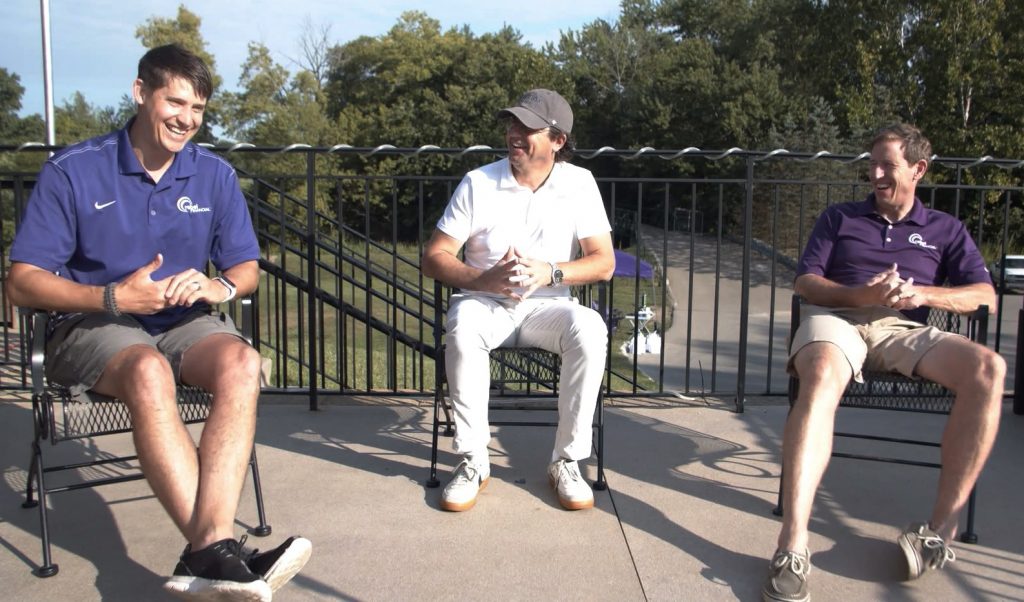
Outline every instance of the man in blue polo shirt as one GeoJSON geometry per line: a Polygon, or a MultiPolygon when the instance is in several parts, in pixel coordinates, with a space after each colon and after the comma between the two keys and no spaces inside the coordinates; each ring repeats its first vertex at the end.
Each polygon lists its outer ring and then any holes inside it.
{"type": "Polygon", "coordinates": [[[926,208],[914,193],[927,168],[932,146],[917,128],[901,124],[884,128],[871,140],[869,177],[874,190],[865,201],[831,206],[819,217],[799,264],[794,289],[809,302],[801,309],[801,322],[792,342],[788,369],[800,379],[799,393],[785,426],[783,448],[783,503],[786,513],[762,594],[766,601],[808,601],[807,577],[809,572],[808,527],[814,495],[830,457],[835,410],[850,378],[860,380],[862,367],[898,372],[935,381],[955,392],[956,398],[943,436],[942,467],[937,497],[929,520],[909,526],[897,539],[908,563],[908,578],[913,579],[956,558],[948,545],[956,533],[958,517],[994,443],[999,421],[1005,364],[999,355],[963,337],[923,325],[929,308],[967,314],[982,305],[995,306],[995,293],[982,257],[963,224],[948,214],[926,208]]]}
{"type": "Polygon", "coordinates": [[[263,555],[244,551],[233,533],[235,515],[254,438],[261,361],[258,353],[243,340],[228,317],[210,307],[257,289],[259,249],[236,175],[227,161],[189,142],[202,124],[205,106],[213,90],[211,74],[200,58],[174,44],[152,49],[142,57],[132,91],[138,112],[122,130],[71,146],[50,158],[42,168],[11,250],[12,267],[7,285],[13,304],[57,313],[47,340],[47,377],[76,391],[91,389],[123,400],[131,411],[135,444],[147,482],[189,543],[165,588],[188,598],[266,600],[304,565],[312,550],[309,541],[295,536],[263,555]],[[213,394],[212,406],[198,449],[177,413],[176,382],[198,385],[213,394]],[[210,260],[221,274],[213,279],[205,275],[210,260]]]}

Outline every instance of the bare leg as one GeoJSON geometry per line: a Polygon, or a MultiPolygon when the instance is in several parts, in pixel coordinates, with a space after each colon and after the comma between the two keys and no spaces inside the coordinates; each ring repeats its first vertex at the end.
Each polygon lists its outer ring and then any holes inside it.
{"type": "Polygon", "coordinates": [[[123,399],[130,409],[134,425],[133,437],[143,471],[153,491],[178,528],[195,549],[201,549],[216,541],[233,536],[233,522],[254,437],[256,402],[259,390],[259,354],[234,335],[216,334],[199,341],[187,351],[182,363],[182,379],[210,391],[213,396],[212,408],[201,438],[198,455],[195,443],[179,417],[173,375],[170,365],[160,352],[149,346],[131,346],[115,355],[94,387],[96,391],[123,399]]]}
{"type": "Polygon", "coordinates": [[[986,348],[961,338],[949,337],[933,347],[918,363],[916,374],[939,383],[955,392],[956,397],[943,435],[941,453],[942,464],[937,497],[930,524],[947,542],[956,535],[958,518],[993,446],[998,429],[1006,368],[1004,360],[997,354],[986,348]]]}
{"type": "Polygon", "coordinates": [[[182,422],[177,409],[176,388],[171,367],[164,356],[152,346],[136,345],[124,349],[115,355],[107,365],[100,379],[93,388],[100,393],[119,398],[126,403],[132,416],[134,442],[143,472],[155,494],[181,532],[189,537],[198,478],[198,458],[194,441],[182,422]]]}
{"type": "Polygon", "coordinates": [[[238,338],[227,334],[216,334],[207,337],[192,346],[184,355],[181,368],[181,381],[204,388],[213,395],[212,408],[200,438],[198,487],[194,492],[194,508],[186,535],[195,550],[233,535],[233,525],[248,463],[254,442],[257,400],[259,393],[260,357],[257,351],[238,338]]]}
{"type": "Polygon", "coordinates": [[[778,540],[778,549],[803,553],[808,547],[808,526],[815,493],[826,468],[831,454],[835,413],[843,391],[852,376],[852,370],[843,352],[832,343],[816,342],[805,346],[795,355],[793,364],[800,379],[799,394],[785,425],[783,447],[783,502],[785,510],[782,527],[778,540]]]}

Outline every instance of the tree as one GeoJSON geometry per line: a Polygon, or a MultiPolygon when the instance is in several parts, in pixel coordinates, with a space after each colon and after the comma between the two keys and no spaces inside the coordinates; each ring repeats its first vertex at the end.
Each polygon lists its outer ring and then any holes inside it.
{"type": "Polygon", "coordinates": [[[929,132],[941,154],[1019,156],[1024,152],[1024,105],[1016,88],[1024,73],[1024,36],[1020,29],[1024,23],[1017,11],[1011,11],[1004,0],[983,0],[968,3],[945,0],[933,2],[920,2],[915,25],[909,41],[915,51],[914,71],[918,74],[924,99],[916,115],[919,125],[929,132]]]}
{"type": "Polygon", "coordinates": [[[76,92],[70,100],[65,101],[63,105],[56,107],[54,115],[57,138],[57,144],[72,144],[89,138],[107,133],[122,125],[116,122],[116,111],[112,108],[98,108],[87,103],[84,97],[80,92],[76,92]]]}
{"type": "MultiPolygon", "coordinates": [[[[18,117],[18,112],[21,108],[24,89],[17,74],[0,67],[0,144],[20,145],[26,142],[43,142],[45,135],[45,124],[38,114],[25,118],[18,117]]],[[[0,170],[33,171],[38,171],[41,161],[46,158],[35,153],[2,153],[0,157],[0,170]]]]}
{"type": "Polygon", "coordinates": [[[328,114],[338,121],[347,141],[355,145],[389,143],[397,146],[501,144],[501,134],[494,119],[494,111],[513,101],[528,88],[553,87],[571,94],[557,68],[538,51],[522,43],[520,34],[510,27],[477,38],[466,27],[441,33],[439,22],[419,12],[406,12],[387,35],[376,38],[362,37],[332,50],[328,90],[328,114]]]}
{"type": "Polygon", "coordinates": [[[301,56],[297,59],[290,59],[302,70],[310,72],[320,87],[326,86],[330,65],[329,58],[331,45],[329,40],[331,28],[330,24],[315,25],[308,15],[303,19],[302,31],[299,41],[301,56]]]}

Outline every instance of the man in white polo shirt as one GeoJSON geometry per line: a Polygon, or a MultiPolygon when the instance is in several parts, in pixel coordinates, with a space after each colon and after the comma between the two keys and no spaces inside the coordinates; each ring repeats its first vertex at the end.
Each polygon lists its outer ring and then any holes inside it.
{"type": "Polygon", "coordinates": [[[607,329],[601,315],[571,298],[569,286],[608,280],[615,269],[611,229],[596,182],[590,172],[566,162],[572,157],[572,110],[564,98],[552,90],[538,89],[524,93],[515,106],[500,110],[496,117],[505,121],[509,157],[468,172],[456,190],[423,253],[423,273],[462,291],[452,297],[448,315],[445,359],[456,423],[455,450],[465,456],[442,494],[442,508],[451,511],[470,510],[490,476],[488,445],[489,350],[505,345],[540,347],[562,355],[558,404],[559,420],[548,475],[563,508],[573,510],[593,507],[593,493],[580,474],[577,462],[591,455],[592,421],[606,359],[607,329]],[[465,262],[458,257],[463,245],[465,262]]]}

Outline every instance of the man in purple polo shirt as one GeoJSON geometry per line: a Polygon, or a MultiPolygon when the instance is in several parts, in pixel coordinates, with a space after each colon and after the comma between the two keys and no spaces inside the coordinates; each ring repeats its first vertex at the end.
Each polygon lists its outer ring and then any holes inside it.
{"type": "Polygon", "coordinates": [[[865,200],[828,207],[818,220],[800,262],[794,288],[809,303],[801,309],[801,322],[792,342],[788,369],[800,379],[799,393],[785,426],[783,448],[783,504],[786,511],[769,575],[762,590],[765,601],[808,601],[807,577],[809,572],[808,527],[814,495],[830,457],[834,417],[841,396],[851,378],[861,380],[861,368],[894,371],[935,381],[955,392],[956,398],[942,439],[942,469],[936,501],[928,521],[912,524],[897,538],[908,563],[908,578],[913,579],[956,558],[948,545],[956,534],[958,517],[993,445],[999,423],[1005,364],[999,355],[962,337],[922,324],[931,308],[967,314],[982,305],[995,306],[995,292],[981,256],[963,224],[948,214],[926,208],[915,195],[916,186],[927,170],[932,146],[917,128],[900,124],[881,129],[871,141],[869,177],[874,190],[865,200]]]}
{"type": "Polygon", "coordinates": [[[293,537],[271,551],[262,554],[243,551],[233,534],[235,515],[253,443],[261,361],[258,353],[240,336],[228,317],[210,307],[257,289],[259,249],[236,174],[223,159],[189,142],[202,124],[204,109],[213,89],[211,74],[200,58],[176,45],[152,48],[142,57],[132,89],[138,112],[122,130],[74,145],[54,155],[43,166],[11,250],[12,266],[7,284],[13,304],[57,313],[47,340],[47,377],[76,391],[91,390],[124,400],[132,416],[134,441],[144,474],[158,499],[189,543],[165,588],[184,597],[270,601],[273,592],[298,572],[308,559],[312,548],[305,538],[293,537]],[[176,382],[190,383],[213,393],[213,403],[198,448],[179,417],[176,402],[176,382]],[[211,261],[221,275],[209,279],[204,272],[211,261]]]}

